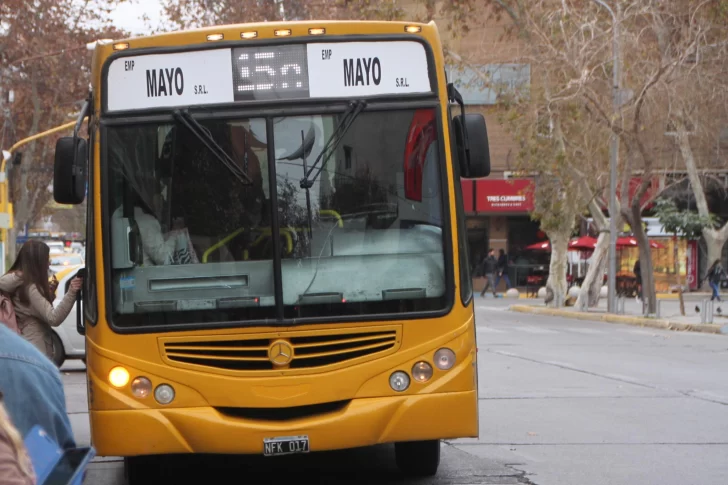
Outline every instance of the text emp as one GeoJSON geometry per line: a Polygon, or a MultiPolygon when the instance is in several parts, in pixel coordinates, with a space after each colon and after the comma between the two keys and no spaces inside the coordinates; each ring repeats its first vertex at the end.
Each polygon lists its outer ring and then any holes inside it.
{"type": "Polygon", "coordinates": [[[348,87],[351,86],[368,86],[372,84],[379,85],[381,81],[381,64],[378,57],[372,58],[343,59],[344,67],[344,85],[348,87]]]}
{"type": "Polygon", "coordinates": [[[184,76],[181,68],[175,68],[146,70],[147,92],[147,97],[172,96],[173,94],[182,95],[184,91],[184,76]]]}

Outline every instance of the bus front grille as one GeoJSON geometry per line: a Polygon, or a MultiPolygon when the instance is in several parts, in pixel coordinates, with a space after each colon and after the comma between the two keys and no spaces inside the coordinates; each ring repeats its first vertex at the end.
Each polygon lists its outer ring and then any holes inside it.
{"type": "Polygon", "coordinates": [[[341,329],[337,331],[315,332],[283,332],[271,334],[262,334],[210,337],[186,338],[182,337],[160,338],[163,355],[169,363],[173,365],[198,368],[202,367],[234,372],[257,371],[305,370],[364,362],[394,352],[400,341],[400,328],[391,326],[363,329],[341,329]]]}

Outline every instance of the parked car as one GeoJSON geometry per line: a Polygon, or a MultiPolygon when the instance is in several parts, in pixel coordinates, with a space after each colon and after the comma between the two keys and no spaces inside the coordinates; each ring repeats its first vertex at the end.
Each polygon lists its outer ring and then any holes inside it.
{"type": "Polygon", "coordinates": [[[85,255],[85,249],[84,245],[80,242],[72,242],[70,246],[70,251],[74,253],[79,253],[77,254],[85,255]]]}
{"type": "MultiPolygon", "coordinates": [[[[77,332],[77,316],[76,303],[67,317],[58,327],[53,327],[54,363],[59,367],[68,359],[81,359],[85,362],[85,336],[81,335],[77,332]]],[[[70,287],[70,282],[76,275],[79,269],[83,268],[83,265],[75,265],[77,266],[68,267],[56,273],[55,275],[59,282],[56,292],[56,298],[54,302],[54,306],[58,305],[70,287]]]]}
{"type": "Polygon", "coordinates": [[[52,240],[45,240],[47,241],[42,241],[47,245],[48,245],[52,254],[55,253],[62,253],[65,251],[65,247],[63,243],[64,242],[52,240]]]}
{"type": "Polygon", "coordinates": [[[72,267],[84,264],[84,258],[80,254],[72,253],[58,253],[54,252],[50,254],[50,269],[53,273],[57,273],[62,270],[72,267]]]}

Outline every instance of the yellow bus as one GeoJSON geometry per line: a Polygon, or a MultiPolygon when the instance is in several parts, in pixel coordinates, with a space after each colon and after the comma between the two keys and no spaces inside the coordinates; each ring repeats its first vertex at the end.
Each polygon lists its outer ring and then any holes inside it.
{"type": "Polygon", "coordinates": [[[91,93],[71,137],[60,139],[56,147],[54,194],[58,203],[77,204],[89,197],[84,317],[77,327],[86,334],[88,391],[92,442],[100,455],[125,457],[126,472],[132,485],[153,479],[163,461],[198,454],[257,454],[272,456],[393,443],[397,464],[407,475],[422,476],[437,473],[441,439],[478,436],[476,336],[459,177],[486,177],[491,169],[484,117],[465,113],[462,97],[447,79],[439,34],[434,24],[353,21],[264,23],[222,26],[99,43],[93,56],[91,93]],[[88,139],[80,135],[88,115],[88,139]]]}

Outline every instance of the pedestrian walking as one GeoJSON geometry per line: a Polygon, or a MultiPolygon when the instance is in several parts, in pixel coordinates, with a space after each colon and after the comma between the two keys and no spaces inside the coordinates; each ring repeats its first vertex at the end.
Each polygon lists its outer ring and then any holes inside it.
{"type": "Polygon", "coordinates": [[[51,327],[57,327],[63,322],[72,309],[82,283],[81,278],[74,278],[70,284],[70,288],[57,308],[53,308],[54,293],[55,289],[51,286],[48,276],[50,263],[48,246],[41,241],[30,240],[22,246],[15,262],[7,273],[0,278],[0,291],[9,296],[12,302],[20,334],[40,350],[47,357],[53,361],[54,349],[51,327]]]}
{"type": "Polygon", "coordinates": [[[495,257],[495,251],[491,248],[482,263],[482,272],[485,279],[485,285],[480,296],[484,296],[489,287],[492,288],[493,296],[497,298],[496,288],[494,284],[497,265],[497,261],[495,257]]]}
{"type": "Polygon", "coordinates": [[[503,249],[499,249],[499,256],[497,262],[497,277],[494,286],[494,290],[497,289],[501,279],[505,280],[507,289],[512,288],[508,273],[509,265],[509,260],[507,255],[503,249]]]}
{"type": "Polygon", "coordinates": [[[717,301],[721,302],[720,291],[720,284],[722,280],[726,278],[726,274],[719,259],[716,259],[709,269],[706,275],[706,279],[711,287],[712,291],[711,301],[717,300],[717,301]]]}
{"type": "Polygon", "coordinates": [[[641,267],[640,260],[638,257],[633,268],[633,273],[635,274],[636,282],[636,299],[639,303],[643,298],[642,286],[641,271],[641,267]]]}

